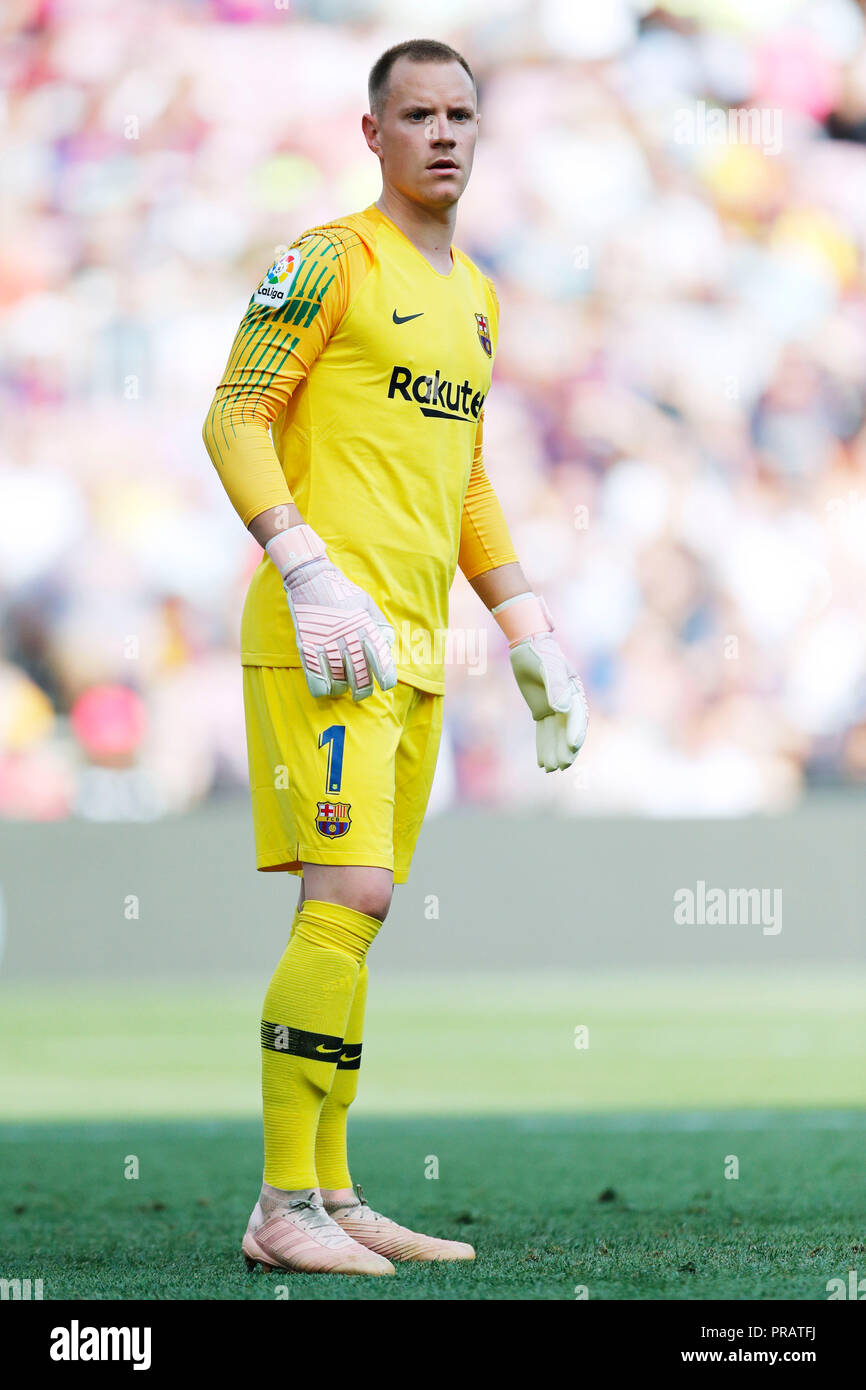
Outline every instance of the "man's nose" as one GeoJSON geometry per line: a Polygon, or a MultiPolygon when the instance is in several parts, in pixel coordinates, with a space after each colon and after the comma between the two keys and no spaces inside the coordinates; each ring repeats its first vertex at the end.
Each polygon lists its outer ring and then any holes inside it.
{"type": "Polygon", "coordinates": [[[446,118],[432,114],[427,116],[425,123],[425,132],[429,141],[433,143],[447,143],[453,146],[456,142],[446,118]]]}

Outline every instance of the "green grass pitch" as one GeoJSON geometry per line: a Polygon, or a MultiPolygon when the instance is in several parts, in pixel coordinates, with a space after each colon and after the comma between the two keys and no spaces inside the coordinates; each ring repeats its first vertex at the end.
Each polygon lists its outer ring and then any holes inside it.
{"type": "Polygon", "coordinates": [[[861,1170],[866,1126],[862,975],[812,972],[754,978],[727,976],[459,977],[374,980],[360,1096],[352,1123],[353,1171],[374,1206],[419,1229],[473,1242],[479,1254],[474,1267],[399,1265],[394,1279],[248,1274],[238,1245],[262,1172],[256,1031],[262,983],[52,989],[7,985],[0,1001],[0,1201],[4,1278],[42,1278],[45,1299],[575,1299],[583,1289],[590,1300],[825,1299],[828,1280],[866,1271],[866,1215],[861,1170]],[[578,1027],[588,1028],[588,1047],[574,1047],[578,1027]],[[724,1177],[732,1155],[740,1176],[724,1177]],[[134,1154],[140,1176],[126,1178],[134,1154]]]}
{"type": "Polygon", "coordinates": [[[840,1114],[799,1112],[782,1120],[733,1115],[696,1131],[692,1120],[540,1117],[367,1119],[354,1127],[354,1167],[370,1201],[423,1230],[473,1242],[479,1256],[473,1267],[398,1265],[395,1278],[379,1279],[248,1273],[238,1246],[256,1191],[261,1147],[257,1125],[250,1121],[18,1127],[4,1134],[0,1191],[3,1209],[5,1277],[43,1278],[44,1297],[106,1299],[575,1299],[583,1289],[589,1299],[823,1299],[828,1279],[866,1268],[861,1172],[865,1124],[842,1128],[840,1114]],[[734,1152],[740,1161],[739,1180],[724,1180],[723,1159],[734,1152]],[[128,1154],[138,1156],[140,1177],[129,1181],[122,1175],[128,1154]],[[439,1160],[439,1179],[424,1178],[425,1159],[433,1153],[439,1160]]]}

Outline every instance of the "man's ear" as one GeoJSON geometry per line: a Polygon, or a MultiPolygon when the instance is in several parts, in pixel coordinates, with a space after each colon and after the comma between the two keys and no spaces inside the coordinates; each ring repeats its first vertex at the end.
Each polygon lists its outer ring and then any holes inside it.
{"type": "Polygon", "coordinates": [[[369,113],[365,113],[362,118],[362,130],[364,134],[367,145],[377,156],[381,158],[382,154],[378,130],[378,123],[375,117],[369,113]]]}

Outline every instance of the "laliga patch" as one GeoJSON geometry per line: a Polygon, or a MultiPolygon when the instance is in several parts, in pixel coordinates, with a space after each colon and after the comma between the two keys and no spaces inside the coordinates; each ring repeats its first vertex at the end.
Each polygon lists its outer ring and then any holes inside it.
{"type": "Polygon", "coordinates": [[[345,835],[349,830],[351,823],[349,812],[351,808],[351,803],[335,803],[327,802],[317,802],[316,827],[319,833],[328,838],[335,838],[345,835]]]}
{"type": "Polygon", "coordinates": [[[254,302],[271,307],[280,307],[285,304],[297,275],[302,258],[302,252],[297,248],[293,248],[284,253],[267,272],[263,281],[254,295],[254,302]]]}

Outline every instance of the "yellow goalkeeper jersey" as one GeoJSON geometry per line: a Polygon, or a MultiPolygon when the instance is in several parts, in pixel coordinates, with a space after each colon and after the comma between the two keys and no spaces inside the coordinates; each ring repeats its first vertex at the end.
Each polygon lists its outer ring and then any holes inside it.
{"type": "MultiPolygon", "coordinates": [[[[395,628],[397,677],[428,692],[443,693],[449,590],[459,563],[467,579],[516,559],[506,524],[482,463],[482,421],[496,343],[499,309],[492,283],[455,247],[449,275],[438,273],[389,218],[373,207],[304,233],[272,267],[249,302],[202,432],[209,454],[244,525],[270,507],[295,502],[306,522],[321,536],[335,565],[372,596],[395,628]]],[[[241,660],[244,665],[301,666],[280,573],[264,552],[246,595],[241,628],[241,660]]]]}

